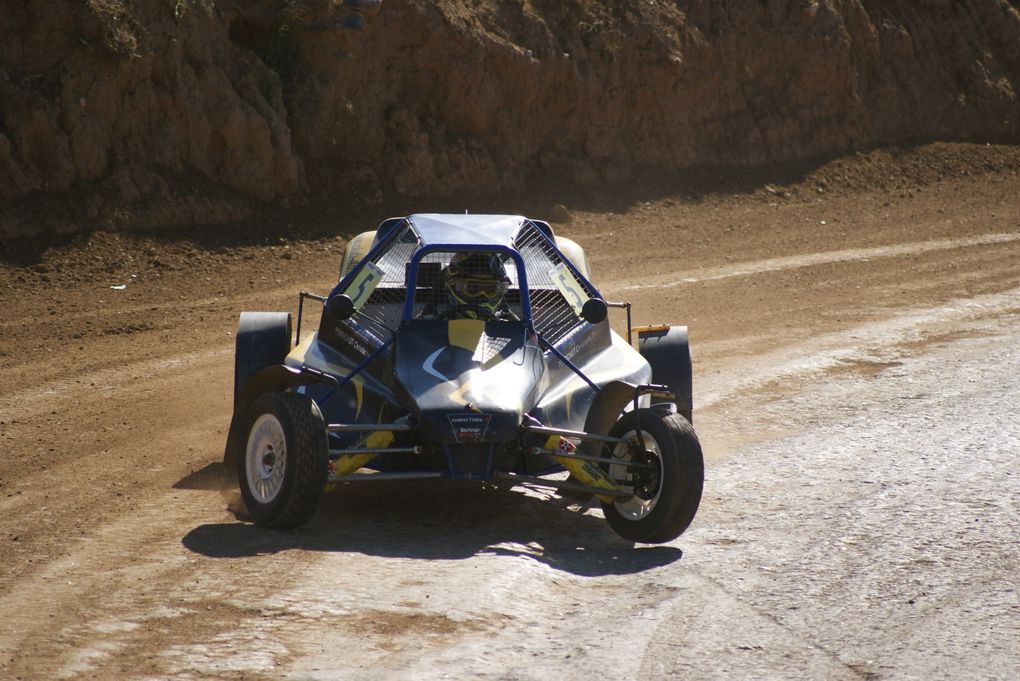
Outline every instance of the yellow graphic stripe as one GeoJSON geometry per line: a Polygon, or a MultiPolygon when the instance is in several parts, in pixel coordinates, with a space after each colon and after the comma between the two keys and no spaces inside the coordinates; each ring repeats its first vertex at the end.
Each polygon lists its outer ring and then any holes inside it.
{"type": "Polygon", "coordinates": [[[473,319],[457,319],[448,321],[448,341],[451,346],[460,347],[475,353],[485,328],[485,321],[473,319]]]}

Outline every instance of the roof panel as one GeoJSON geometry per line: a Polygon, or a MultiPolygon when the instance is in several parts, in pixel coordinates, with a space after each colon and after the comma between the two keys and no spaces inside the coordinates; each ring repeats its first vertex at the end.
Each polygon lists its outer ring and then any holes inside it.
{"type": "Polygon", "coordinates": [[[419,236],[423,245],[440,244],[471,244],[513,247],[513,239],[526,219],[521,216],[503,215],[455,214],[417,214],[407,217],[414,230],[419,236]]]}

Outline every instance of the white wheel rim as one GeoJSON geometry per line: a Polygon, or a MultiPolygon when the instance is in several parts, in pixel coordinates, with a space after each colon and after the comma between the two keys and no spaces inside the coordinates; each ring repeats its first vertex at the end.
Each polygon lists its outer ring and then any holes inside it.
{"type": "Polygon", "coordinates": [[[271,414],[263,414],[254,423],[249,434],[246,451],[246,474],[249,490],[256,501],[260,503],[268,503],[274,500],[282,488],[286,465],[287,453],[283,427],[278,418],[271,414]]]}
{"type": "MultiPolygon", "coordinates": [[[[661,493],[661,469],[662,459],[658,443],[648,432],[642,431],[645,446],[658,460],[660,468],[660,476],[659,485],[653,498],[645,499],[635,496],[626,500],[614,501],[614,508],[627,520],[637,521],[642,519],[652,512],[661,493]]],[[[630,431],[621,437],[627,442],[617,444],[613,451],[613,457],[625,461],[630,461],[630,452],[628,448],[628,443],[637,442],[637,431],[630,431]]],[[[616,480],[632,478],[632,474],[628,472],[626,464],[611,464],[609,474],[616,480]]]]}

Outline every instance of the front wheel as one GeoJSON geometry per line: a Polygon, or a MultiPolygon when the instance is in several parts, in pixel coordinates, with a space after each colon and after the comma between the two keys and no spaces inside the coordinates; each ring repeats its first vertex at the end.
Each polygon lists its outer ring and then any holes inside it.
{"type": "Polygon", "coordinates": [[[619,482],[634,486],[634,497],[602,504],[604,514],[611,527],[621,536],[631,541],[646,543],[661,543],[670,541],[684,532],[693,520],[700,503],[704,478],[704,463],[700,444],[690,423],[679,414],[669,414],[653,409],[642,409],[624,414],[611,430],[609,434],[626,441],[614,446],[611,457],[621,462],[607,465],[608,474],[619,482]]]}
{"type": "Polygon", "coordinates": [[[293,393],[266,393],[256,401],[249,412],[249,427],[244,452],[238,471],[240,489],[250,515],[257,524],[271,527],[292,528],[302,525],[312,517],[327,482],[329,455],[326,429],[322,415],[314,401],[304,395],[293,393]]]}

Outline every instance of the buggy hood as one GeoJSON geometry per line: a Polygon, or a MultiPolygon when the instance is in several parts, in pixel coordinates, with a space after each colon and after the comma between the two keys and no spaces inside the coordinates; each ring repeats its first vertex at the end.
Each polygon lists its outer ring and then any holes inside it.
{"type": "Polygon", "coordinates": [[[419,419],[423,433],[433,441],[445,443],[495,442],[513,440],[524,413],[530,412],[537,402],[545,369],[544,360],[533,332],[521,321],[451,320],[413,320],[402,325],[397,334],[395,352],[395,378],[407,396],[407,403],[419,419]]]}

